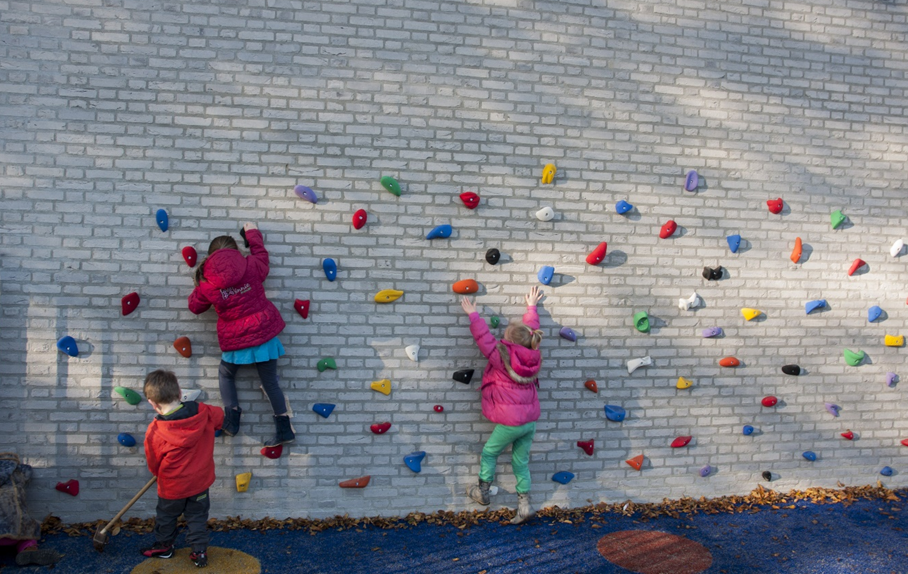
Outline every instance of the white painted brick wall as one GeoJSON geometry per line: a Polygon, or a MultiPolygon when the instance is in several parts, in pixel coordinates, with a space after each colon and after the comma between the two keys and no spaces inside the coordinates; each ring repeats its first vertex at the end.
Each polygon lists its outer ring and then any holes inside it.
{"type": "MultiPolygon", "coordinates": [[[[478,473],[478,454],[493,426],[480,416],[478,372],[470,388],[450,380],[454,369],[484,366],[450,284],[465,277],[479,281],[482,316],[520,317],[523,296],[543,264],[558,271],[541,309],[545,363],[540,380],[542,411],[530,466],[538,505],[747,493],[768,468],[778,489],[873,483],[884,464],[898,470],[886,485],[905,486],[903,389],[884,386],[887,370],[908,377],[903,349],[883,347],[883,334],[905,334],[905,259],[887,254],[906,221],[906,17],[899,5],[858,1],[601,2],[297,0],[186,2],[0,0],[0,310],[0,443],[38,468],[30,499],[33,513],[80,521],[113,515],[148,478],[141,450],[119,447],[116,434],[130,431],[140,442],[152,410],[127,405],[111,392],[117,384],[137,389],[148,371],[166,367],[218,406],[215,315],[193,316],[185,307],[193,282],[179,250],[191,244],[203,255],[211,238],[258,220],[273,258],[266,290],[288,323],[279,375],[294,409],[297,443],[277,462],[259,456],[260,441],[271,431],[271,413],[251,368],[241,372],[240,397],[246,413],[240,437],[218,440],[214,516],[369,515],[474,508],[462,493],[478,473]],[[68,334],[80,341],[81,357],[69,358],[55,350],[56,339],[68,334]],[[421,475],[408,471],[401,458],[416,449],[429,452],[421,475]],[[600,240],[610,243],[607,262],[592,268],[583,259],[600,240]],[[143,297],[138,312],[121,318],[118,300],[133,290],[143,297]],[[707,306],[694,312],[679,311],[675,302],[697,289],[707,306]],[[868,364],[852,369],[842,360],[842,347],[867,350],[868,364]],[[726,266],[729,278],[709,285],[699,275],[703,265],[726,266]],[[374,480],[366,490],[341,490],[337,481],[369,473],[374,480]],[[604,420],[603,404],[622,404],[630,414],[622,425],[604,420]],[[396,304],[376,305],[371,298],[384,287],[407,292],[396,304]],[[298,182],[318,190],[318,206],[300,201],[291,191],[298,182]],[[456,228],[451,240],[426,241],[423,235],[443,222],[456,228]],[[654,326],[648,335],[633,330],[631,316],[648,309],[654,326]],[[378,185],[382,174],[399,178],[405,193],[396,199],[378,185]],[[184,360],[170,346],[182,334],[192,338],[194,356],[184,360]],[[682,191],[684,174],[694,168],[705,182],[696,194],[682,191]],[[804,238],[807,262],[792,266],[788,258],[796,236],[804,238]],[[83,487],[77,499],[56,491],[54,484],[75,477],[83,487]],[[624,363],[649,353],[656,363],[629,376],[624,363]],[[657,231],[669,217],[679,222],[679,236],[662,242],[657,231]],[[339,262],[338,281],[326,281],[320,263],[328,256],[339,262]],[[744,305],[764,310],[765,320],[746,324],[738,311],[744,305]],[[250,492],[235,493],[233,476],[252,470],[250,492]],[[869,272],[849,278],[845,271],[856,256],[868,261],[869,272]],[[805,317],[805,301],[826,298],[831,309],[805,317]],[[469,212],[456,196],[478,190],[482,205],[469,212]],[[556,185],[540,186],[541,167],[556,162],[556,185]],[[367,227],[354,232],[350,218],[359,207],[370,213],[367,227]],[[828,214],[843,208],[851,223],[833,232],[828,214]],[[787,204],[783,215],[769,215],[764,202],[781,195],[787,204]],[[327,421],[310,411],[316,401],[338,404],[327,421]],[[745,239],[741,252],[730,255],[724,237],[737,232],[745,239]],[[737,355],[746,366],[731,372],[716,365],[726,355],[737,355]],[[162,234],[153,221],[159,207],[168,211],[171,229],[162,234]],[[505,259],[493,268],[482,259],[488,247],[500,248],[505,259]],[[305,322],[292,310],[295,298],[313,300],[305,322]],[[642,473],[631,470],[623,461],[641,452],[648,458],[642,473]],[[386,436],[371,435],[367,427],[385,419],[395,424],[386,436]],[[370,381],[392,379],[391,397],[372,392],[370,381]],[[889,319],[869,325],[865,311],[877,303],[889,319]],[[796,379],[779,372],[786,363],[799,363],[808,373],[796,379]],[[424,348],[418,365],[407,359],[403,348],[415,342],[424,348]],[[561,469],[578,475],[568,487],[549,480],[561,469]],[[316,361],[335,356],[339,370],[317,373],[316,361]],[[542,206],[554,207],[556,219],[542,223],[532,215],[542,206]],[[688,449],[669,449],[675,435],[695,436],[688,449]],[[628,218],[614,213],[620,198],[638,207],[628,218]],[[557,338],[563,324],[580,333],[576,344],[557,338]],[[588,458],[574,443],[595,438],[596,454],[588,458]],[[700,330],[723,326],[725,338],[702,339],[700,330]],[[774,411],[758,405],[770,393],[783,401],[774,411]],[[674,389],[679,375],[695,381],[689,392],[674,389]],[[843,406],[838,420],[824,410],[825,400],[843,406]],[[588,377],[599,381],[599,397],[582,388],[588,377]],[[697,475],[704,463],[718,469],[709,479],[697,475]],[[848,427],[858,432],[854,443],[838,437],[848,427]],[[820,456],[813,464],[800,457],[809,448],[820,456]],[[744,423],[761,431],[744,438],[744,423]]],[[[495,504],[514,505],[514,479],[503,455],[495,504]]],[[[155,497],[149,495],[134,512],[152,515],[155,497]]]]}

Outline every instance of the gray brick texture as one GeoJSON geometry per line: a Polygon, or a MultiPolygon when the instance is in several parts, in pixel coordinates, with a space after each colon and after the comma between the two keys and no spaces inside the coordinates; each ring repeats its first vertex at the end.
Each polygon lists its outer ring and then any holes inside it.
{"type": "MultiPolygon", "coordinates": [[[[0,450],[14,450],[37,469],[29,499],[33,515],[88,520],[112,516],[148,479],[141,443],[153,413],[146,403],[131,407],[112,391],[116,385],[139,390],[147,372],[165,367],[218,407],[216,318],[212,310],[197,318],[186,308],[193,281],[180,249],[193,245],[203,257],[212,238],[258,221],[272,258],[266,292],[287,321],[278,373],[292,408],[297,440],[278,461],[258,454],[274,427],[253,368],[242,369],[238,383],[245,421],[238,437],[217,439],[212,515],[275,516],[387,515],[476,508],[464,493],[478,474],[480,449],[494,426],[480,416],[480,374],[484,365],[451,284],[475,278],[482,317],[519,321],[525,294],[544,264],[556,268],[541,308],[544,365],[539,380],[542,411],[531,459],[535,505],[577,506],[597,502],[749,493],[770,469],[775,489],[874,483],[886,464],[897,470],[884,484],[905,487],[905,383],[886,386],[888,371],[908,378],[904,348],[883,346],[884,335],[906,335],[906,255],[890,256],[892,242],[908,236],[904,180],[908,171],[908,19],[901,4],[857,0],[575,1],[283,0],[144,2],[133,0],[0,0],[0,400],[0,450]],[[119,299],[134,290],[143,299],[137,312],[122,317],[119,299]],[[67,334],[79,341],[79,358],[57,352],[54,343],[67,334]],[[389,287],[406,293],[394,304],[376,305],[374,294],[389,287]],[[589,266],[584,259],[603,240],[609,244],[605,262],[589,266]],[[366,490],[339,489],[339,480],[372,475],[366,490]],[[427,451],[419,475],[402,464],[405,454],[427,451]],[[451,238],[428,241],[425,233],[441,223],[454,226],[451,238]],[[192,339],[193,356],[183,359],[171,345],[181,335],[192,339]],[[317,206],[299,199],[292,190],[299,183],[318,192],[317,206]],[[723,281],[706,282],[700,270],[718,264],[727,269],[723,281]],[[378,180],[387,174],[402,183],[399,199],[384,190],[378,180]],[[326,257],[338,261],[338,280],[329,283],[320,267],[326,257]],[[457,196],[469,190],[482,196],[478,209],[468,211],[457,196]],[[862,366],[845,365],[843,348],[867,352],[862,366]],[[606,403],[627,409],[624,423],[606,421],[606,403]],[[626,361],[650,355],[654,364],[628,375],[626,361]],[[637,332],[631,316],[647,310],[652,331],[637,332]],[[685,312],[677,303],[696,291],[705,305],[685,312]],[[451,379],[462,367],[478,370],[469,387],[451,379]],[[252,471],[250,491],[236,493],[234,476],[252,471]],[[76,498],[53,486],[74,478],[82,485],[76,498]],[[327,420],[310,410],[315,402],[338,405],[327,420]],[[362,230],[353,230],[351,216],[362,207],[370,218],[362,230]],[[372,380],[392,380],[390,397],[370,390],[372,380]],[[659,239],[659,229],[671,218],[679,225],[673,238],[659,239]],[[558,165],[554,185],[539,181],[546,163],[558,165]],[[294,312],[295,299],[312,300],[308,320],[294,312]],[[682,188],[690,169],[702,178],[695,193],[682,188]],[[135,436],[141,446],[126,449],[116,441],[122,431],[135,436]],[[805,243],[800,264],[788,259],[797,236],[805,243]],[[804,304],[826,298],[828,308],[806,316],[804,304]],[[158,208],[170,215],[167,233],[154,223],[158,208]],[[567,486],[550,480],[560,470],[577,475],[567,486]],[[492,246],[504,255],[496,267],[483,260],[492,246]],[[338,370],[317,371],[322,357],[335,357],[338,370]],[[837,209],[849,220],[834,231],[829,215],[837,209]],[[623,462],[639,453],[646,456],[641,472],[623,462]],[[762,317],[745,322],[741,307],[760,308],[762,317]],[[782,213],[770,214],[765,201],[782,197],[782,213]],[[780,373],[786,363],[805,370],[797,379],[780,373]],[[594,439],[596,451],[588,457],[575,442],[594,439]],[[726,355],[742,360],[735,370],[717,366],[726,355]],[[735,255],[725,241],[732,233],[744,238],[735,255]],[[534,213],[548,205],[556,218],[542,223],[534,213]],[[575,343],[557,336],[564,325],[580,335],[575,343]],[[883,320],[867,322],[871,305],[883,307],[883,320]],[[423,348],[417,363],[404,354],[411,343],[423,348]],[[386,420],[394,426],[382,436],[368,426],[386,420]],[[615,213],[619,199],[636,206],[626,216],[615,213]],[[846,272],[856,257],[868,265],[851,277],[846,272]],[[686,448],[670,449],[673,438],[693,436],[686,448]],[[702,338],[703,328],[722,327],[720,338],[702,338]],[[825,401],[842,406],[838,419],[826,412],[825,401]],[[760,406],[767,394],[780,398],[775,409],[760,406]],[[675,388],[678,376],[694,381],[687,391],[675,388]],[[587,379],[598,381],[598,395],[583,388],[587,379]]],[[[516,505],[508,452],[500,460],[493,507],[516,505]]],[[[154,495],[137,504],[132,515],[153,516],[154,495]]]]}

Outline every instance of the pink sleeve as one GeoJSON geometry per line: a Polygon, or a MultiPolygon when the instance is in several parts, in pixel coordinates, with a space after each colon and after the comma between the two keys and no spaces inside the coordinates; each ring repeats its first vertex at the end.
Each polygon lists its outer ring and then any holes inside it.
{"type": "Polygon", "coordinates": [[[255,274],[255,278],[260,281],[264,281],[269,272],[269,256],[264,244],[263,236],[258,229],[251,229],[246,232],[246,238],[249,243],[250,250],[250,254],[247,258],[247,270],[252,270],[255,274]]]}
{"type": "Polygon", "coordinates": [[[498,341],[492,336],[486,323],[479,315],[475,312],[470,314],[470,330],[482,354],[488,359],[495,349],[498,341]]]}
{"type": "Polygon", "coordinates": [[[527,312],[523,316],[523,323],[529,327],[534,330],[539,329],[540,326],[538,314],[536,306],[527,306],[527,312]]]}
{"type": "Polygon", "coordinates": [[[188,298],[188,307],[191,312],[197,315],[206,311],[211,307],[211,303],[201,294],[200,287],[196,287],[188,298]]]}

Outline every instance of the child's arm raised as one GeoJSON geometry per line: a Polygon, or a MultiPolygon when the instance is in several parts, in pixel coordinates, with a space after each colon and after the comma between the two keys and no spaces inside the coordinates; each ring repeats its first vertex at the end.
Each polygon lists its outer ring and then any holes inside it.
{"type": "Polygon", "coordinates": [[[461,303],[463,309],[469,315],[470,321],[470,330],[482,354],[488,358],[495,349],[497,343],[496,339],[492,336],[486,323],[478,314],[475,304],[470,301],[468,297],[463,297],[461,303]]]}
{"type": "Polygon", "coordinates": [[[536,308],[538,303],[543,297],[543,292],[538,287],[534,285],[525,297],[528,310],[523,317],[523,323],[533,330],[539,329],[540,325],[539,320],[538,313],[536,308]]]}
{"type": "Polygon", "coordinates": [[[243,228],[246,233],[246,238],[249,243],[250,255],[247,259],[247,270],[250,266],[256,273],[259,280],[264,281],[269,272],[269,256],[264,244],[263,236],[258,229],[256,224],[252,222],[247,222],[243,228]]]}

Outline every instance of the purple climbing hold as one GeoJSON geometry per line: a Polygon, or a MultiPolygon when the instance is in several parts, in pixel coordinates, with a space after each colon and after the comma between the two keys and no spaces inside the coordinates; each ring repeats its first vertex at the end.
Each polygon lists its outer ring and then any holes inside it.
{"type": "Polygon", "coordinates": [[[700,469],[699,473],[701,477],[705,477],[709,476],[712,472],[713,468],[709,465],[705,465],[700,469]]]}
{"type": "Polygon", "coordinates": [[[451,225],[446,224],[444,225],[440,225],[431,230],[426,236],[426,239],[447,238],[451,236],[453,229],[451,225]]]}
{"type": "Polygon", "coordinates": [[[130,448],[136,446],[136,441],[134,437],[128,433],[120,433],[117,438],[118,441],[122,446],[130,448]]]}
{"type": "Polygon", "coordinates": [[[56,345],[57,349],[63,352],[72,357],[77,357],[79,353],[77,345],[75,340],[70,336],[64,336],[58,340],[56,345]]]}
{"type": "Polygon", "coordinates": [[[561,484],[565,485],[569,483],[576,476],[572,473],[567,471],[562,471],[553,475],[552,480],[561,484]]]}
{"type": "Polygon", "coordinates": [[[718,336],[722,334],[722,329],[719,327],[712,327],[706,329],[702,331],[702,336],[705,338],[710,338],[718,336]]]}
{"type": "Polygon", "coordinates": [[[169,226],[169,222],[167,212],[163,209],[159,209],[156,213],[156,221],[158,225],[162,232],[166,232],[169,226]]]}
{"type": "Polygon", "coordinates": [[[312,410],[324,418],[327,418],[333,411],[336,405],[332,404],[317,403],[313,405],[312,410]]]}
{"type": "Polygon", "coordinates": [[[539,271],[537,275],[540,282],[545,285],[549,285],[552,280],[554,273],[554,267],[548,266],[543,266],[539,271]]]}
{"type": "Polygon", "coordinates": [[[892,372],[888,372],[886,376],[886,382],[887,386],[891,387],[895,385],[898,381],[898,376],[896,373],[892,372]]]}
{"type": "Polygon", "coordinates": [[[559,335],[563,338],[576,343],[577,337],[576,333],[568,327],[562,327],[559,333],[559,335]]]}
{"type": "Polygon", "coordinates": [[[326,258],[323,263],[323,269],[325,273],[328,280],[333,282],[336,278],[337,272],[337,265],[335,261],[330,258],[326,258]]]}
{"type": "Polygon", "coordinates": [[[755,430],[753,426],[749,425],[745,425],[743,428],[743,434],[746,436],[750,436],[754,431],[755,430]]]}
{"type": "Polygon", "coordinates": [[[687,174],[684,187],[686,191],[694,192],[698,188],[699,182],[699,178],[698,174],[695,170],[691,170],[687,174]]]}
{"type": "Polygon", "coordinates": [[[310,188],[306,186],[300,185],[294,186],[294,191],[298,197],[305,200],[310,202],[317,205],[318,199],[314,191],[310,188]]]}
{"type": "Polygon", "coordinates": [[[824,403],[826,410],[835,417],[838,417],[840,408],[839,406],[828,402],[824,403]]]}
{"type": "Polygon", "coordinates": [[[418,451],[404,457],[404,462],[409,469],[417,473],[421,472],[421,464],[422,460],[426,457],[426,451],[418,451]]]}

